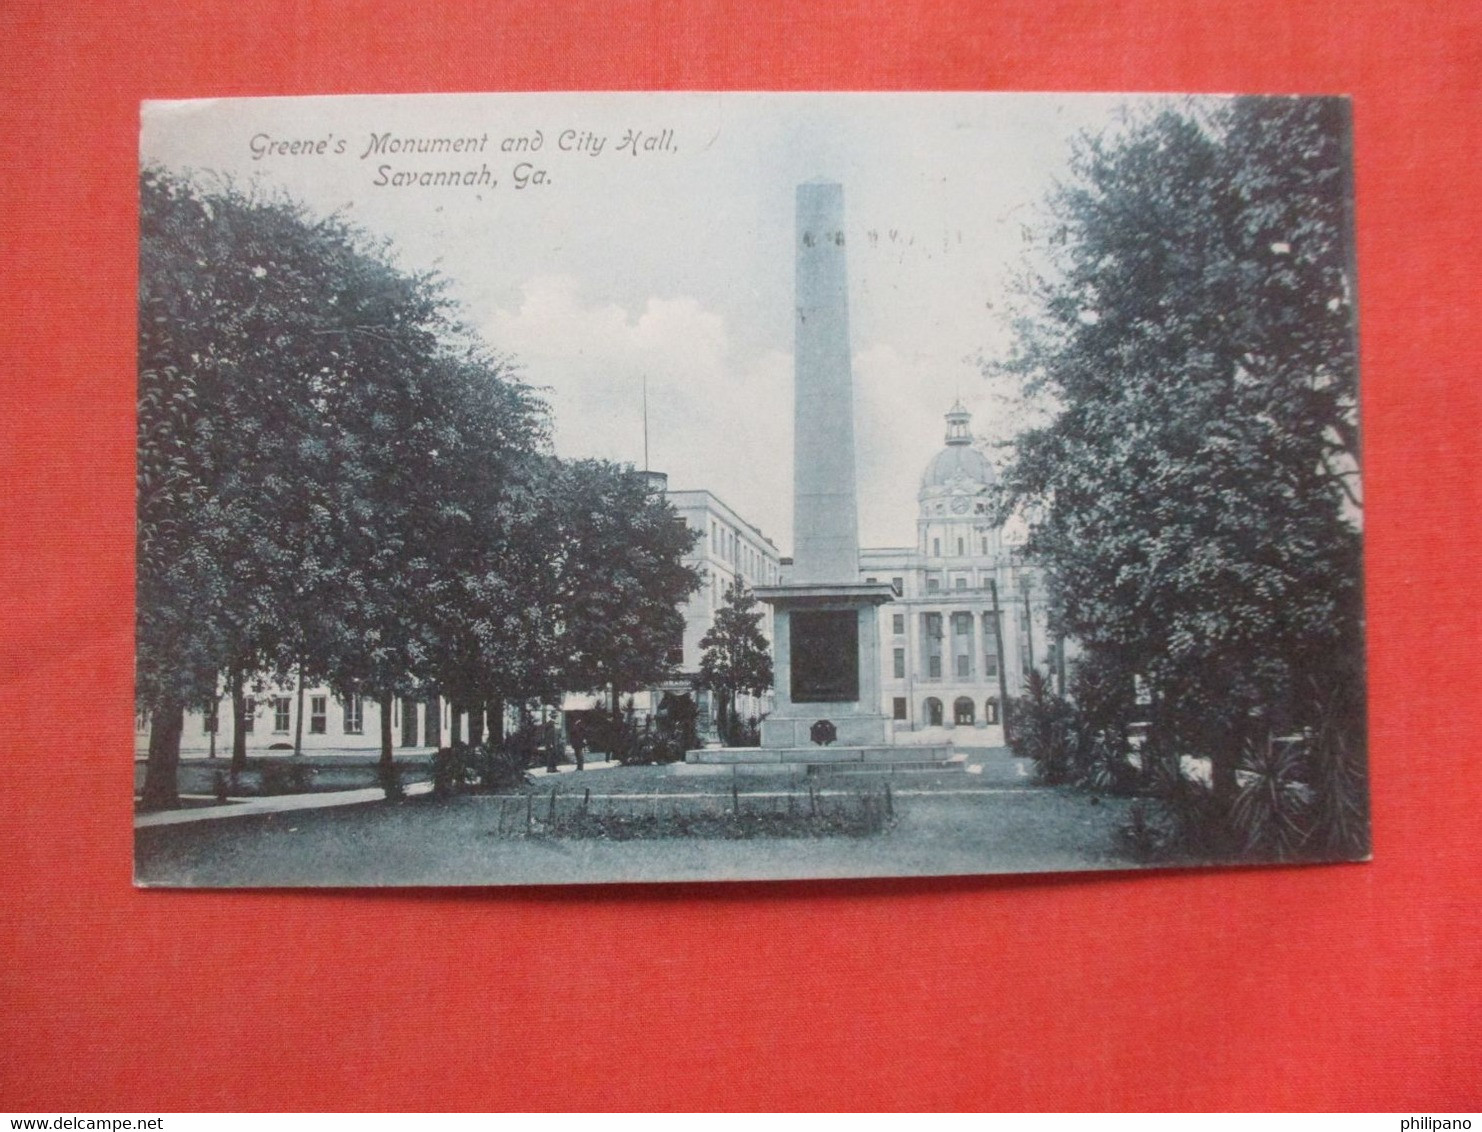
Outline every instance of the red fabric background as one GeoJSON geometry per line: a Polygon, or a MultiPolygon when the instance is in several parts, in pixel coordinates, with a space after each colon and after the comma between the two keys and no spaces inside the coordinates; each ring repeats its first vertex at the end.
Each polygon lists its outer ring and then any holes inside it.
{"type": "Polygon", "coordinates": [[[652,2],[627,8],[468,0],[421,6],[290,1],[87,4],[9,0],[0,23],[0,310],[4,357],[0,603],[0,870],[0,1108],[71,1110],[591,1107],[1366,1107],[1416,1111],[1482,1107],[1482,953],[1479,949],[1479,553],[1479,136],[1482,12],[1477,3],[1298,5],[1277,0],[925,3],[652,2]],[[278,893],[138,892],[129,887],[136,109],[141,97],[563,88],[1014,89],[1352,92],[1355,104],[1368,523],[1375,857],[1372,865],[1077,877],[557,890],[278,893]]]}

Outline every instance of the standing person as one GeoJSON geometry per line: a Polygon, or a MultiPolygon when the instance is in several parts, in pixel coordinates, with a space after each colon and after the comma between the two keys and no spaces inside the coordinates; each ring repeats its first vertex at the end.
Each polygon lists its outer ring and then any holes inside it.
{"type": "Polygon", "coordinates": [[[553,721],[546,719],[542,725],[542,741],[547,753],[547,772],[553,774],[557,773],[561,754],[563,754],[563,746],[558,735],[553,721]]]}
{"type": "Polygon", "coordinates": [[[578,717],[573,719],[569,731],[569,735],[577,770],[581,772],[584,768],[584,752],[586,741],[582,720],[578,717]]]}

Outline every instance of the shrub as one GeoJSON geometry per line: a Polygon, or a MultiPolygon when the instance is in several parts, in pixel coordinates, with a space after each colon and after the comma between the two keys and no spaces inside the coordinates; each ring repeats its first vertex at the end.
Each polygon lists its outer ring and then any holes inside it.
{"type": "Polygon", "coordinates": [[[524,784],[529,780],[522,760],[503,746],[492,749],[480,748],[475,751],[473,759],[473,770],[479,788],[486,791],[507,790],[524,784]]]}
{"type": "Polygon", "coordinates": [[[528,782],[524,759],[510,750],[510,739],[491,748],[486,743],[475,747],[462,743],[441,749],[434,754],[432,764],[434,794],[446,797],[469,790],[492,791],[506,790],[528,782]]]}
{"type": "Polygon", "coordinates": [[[377,763],[377,776],[379,784],[383,789],[388,800],[396,800],[405,797],[405,790],[401,780],[400,769],[393,763],[387,764],[377,763]]]}
{"type": "Polygon", "coordinates": [[[1300,738],[1282,740],[1268,735],[1247,745],[1237,769],[1238,793],[1233,804],[1231,818],[1242,839],[1244,852],[1287,860],[1301,849],[1309,834],[1312,792],[1306,781],[1305,742],[1300,738]]]}
{"type": "Polygon", "coordinates": [[[461,742],[436,750],[431,761],[433,792],[440,797],[446,797],[462,790],[466,785],[469,771],[470,749],[467,744],[461,742]]]}
{"type": "Polygon", "coordinates": [[[1051,693],[1042,674],[1032,670],[1028,677],[1025,695],[1014,702],[1012,708],[1011,746],[1016,756],[1032,759],[1039,780],[1051,786],[1075,782],[1086,760],[1084,747],[1089,745],[1074,706],[1067,700],[1051,693]]]}
{"type": "Polygon", "coordinates": [[[1212,861],[1230,858],[1238,845],[1227,812],[1207,784],[1189,778],[1182,771],[1180,758],[1175,754],[1163,752],[1153,743],[1144,748],[1143,757],[1152,761],[1149,767],[1150,795],[1134,801],[1126,823],[1118,830],[1121,841],[1137,858],[1147,861],[1212,861]]]}
{"type": "Polygon", "coordinates": [[[307,765],[269,762],[262,765],[260,776],[260,790],[263,795],[278,795],[307,792],[310,788],[314,777],[314,770],[307,765]]]}
{"type": "Polygon", "coordinates": [[[728,720],[725,741],[727,746],[736,747],[760,747],[760,733],[759,720],[754,716],[744,720],[732,715],[728,720]]]}
{"type": "Polygon", "coordinates": [[[672,728],[661,724],[656,727],[653,719],[646,719],[640,727],[631,715],[625,719],[617,757],[626,765],[647,765],[673,763],[682,760],[687,749],[682,735],[672,728]]]}

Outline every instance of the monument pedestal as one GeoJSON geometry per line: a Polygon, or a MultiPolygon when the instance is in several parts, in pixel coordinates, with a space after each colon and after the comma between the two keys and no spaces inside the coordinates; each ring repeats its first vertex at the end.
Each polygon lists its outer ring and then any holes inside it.
{"type": "Polygon", "coordinates": [[[757,589],[757,597],[774,608],[773,634],[775,709],[762,723],[761,745],[766,749],[798,749],[812,746],[854,748],[888,746],[894,728],[881,708],[878,606],[893,599],[893,589],[885,583],[794,583],[757,589]],[[812,733],[822,721],[833,727],[834,737],[828,744],[817,744],[812,733]]]}
{"type": "Polygon", "coordinates": [[[691,752],[685,757],[691,773],[707,767],[718,773],[750,774],[787,773],[892,773],[905,770],[948,770],[962,767],[950,746],[893,747],[893,723],[881,710],[878,606],[893,599],[893,587],[883,584],[833,583],[796,583],[756,589],[757,597],[773,606],[775,710],[762,722],[760,748],[726,748],[691,752]],[[825,743],[814,739],[815,732],[832,729],[833,738],[825,743]]]}

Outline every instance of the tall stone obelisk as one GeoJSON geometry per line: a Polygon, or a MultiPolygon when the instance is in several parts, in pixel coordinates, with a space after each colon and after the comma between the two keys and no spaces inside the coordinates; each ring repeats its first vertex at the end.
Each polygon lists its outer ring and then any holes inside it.
{"type": "Polygon", "coordinates": [[[842,185],[813,181],[796,187],[794,561],[791,578],[794,583],[857,581],[859,557],[851,361],[842,185]]]}
{"type": "Polygon", "coordinates": [[[820,734],[832,734],[830,756],[854,757],[889,744],[890,725],[882,710],[878,606],[893,599],[889,585],[860,583],[851,361],[842,185],[812,182],[797,186],[794,429],[794,562],[783,585],[757,588],[758,596],[773,606],[776,709],[762,722],[762,747],[805,761],[811,758],[820,734]]]}
{"type": "MultiPolygon", "coordinates": [[[[783,584],[756,588],[756,595],[772,606],[775,708],[761,723],[761,747],[687,751],[686,764],[730,764],[736,773],[811,772],[823,766],[857,762],[861,769],[890,770],[903,760],[883,704],[879,607],[895,598],[891,585],[860,581],[851,359],[842,186],[811,181],[796,188],[795,430],[794,443],[794,561],[783,584]]],[[[948,760],[951,747],[911,747],[904,761],[913,766],[948,760]]]]}

